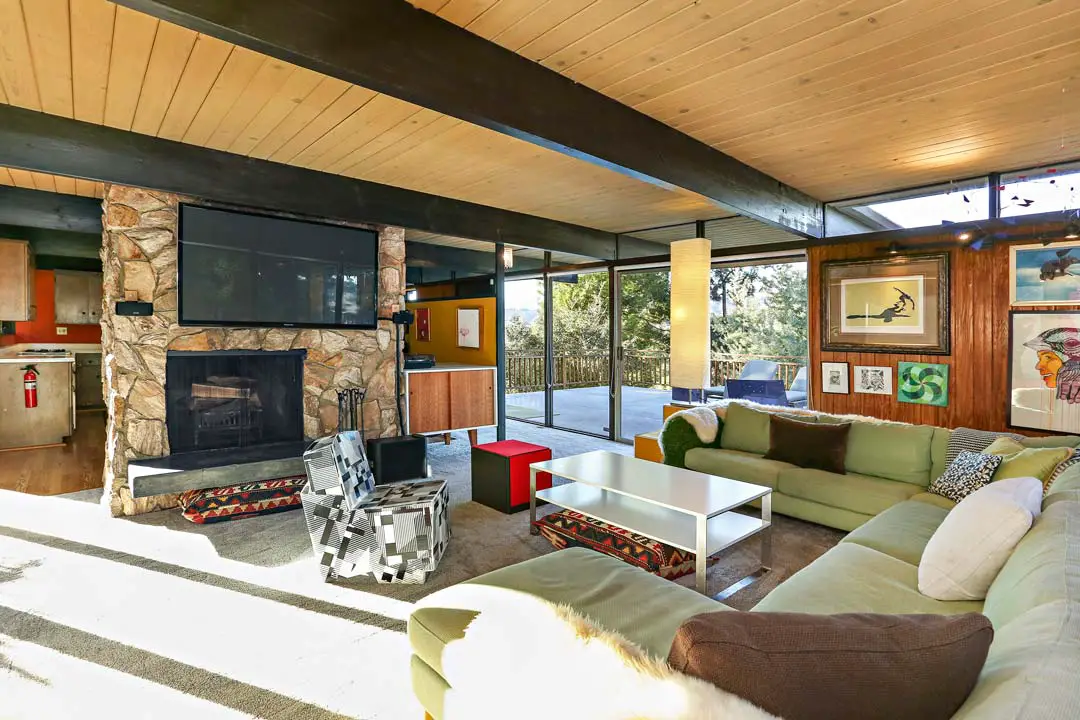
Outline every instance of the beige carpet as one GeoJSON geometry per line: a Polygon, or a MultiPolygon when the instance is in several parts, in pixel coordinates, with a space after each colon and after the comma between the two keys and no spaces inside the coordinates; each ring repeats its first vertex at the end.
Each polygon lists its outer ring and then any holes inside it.
{"type": "MultiPolygon", "coordinates": [[[[381,585],[362,577],[326,585],[319,580],[301,513],[294,512],[204,526],[191,525],[174,510],[119,521],[104,516],[93,492],[45,498],[0,491],[0,697],[6,698],[2,716],[16,720],[70,717],[241,718],[411,718],[422,716],[408,686],[408,644],[403,631],[412,603],[434,590],[553,550],[545,541],[528,533],[528,512],[506,515],[470,501],[468,441],[457,435],[450,446],[432,445],[430,459],[436,476],[450,482],[452,539],[438,570],[425,585],[381,585]]],[[[842,533],[777,516],[773,542],[774,569],[726,601],[743,610],[838,541],[842,533]]],[[[513,422],[514,438],[550,445],[561,456],[602,448],[630,454],[630,447],[513,422]]],[[[710,589],[715,592],[757,569],[759,543],[752,541],[725,554],[709,568],[710,589]]]]}

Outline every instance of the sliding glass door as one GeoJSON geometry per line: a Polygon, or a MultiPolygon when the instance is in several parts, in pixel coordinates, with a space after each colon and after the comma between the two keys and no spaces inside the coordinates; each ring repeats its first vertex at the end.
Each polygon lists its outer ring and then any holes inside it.
{"type": "Polygon", "coordinates": [[[666,267],[657,269],[622,271],[618,274],[619,351],[618,356],[620,440],[631,441],[635,435],[658,429],[662,423],[663,406],[671,399],[670,372],[670,270],[666,267]]]}
{"type": "Polygon", "coordinates": [[[543,424],[547,422],[547,359],[545,349],[545,283],[543,277],[506,281],[505,286],[505,315],[504,336],[506,351],[506,406],[508,418],[543,424]]]}
{"type": "Polygon", "coordinates": [[[612,369],[609,349],[611,308],[608,270],[587,273],[551,275],[552,309],[552,340],[551,344],[552,378],[552,424],[556,427],[611,437],[612,369]]]}

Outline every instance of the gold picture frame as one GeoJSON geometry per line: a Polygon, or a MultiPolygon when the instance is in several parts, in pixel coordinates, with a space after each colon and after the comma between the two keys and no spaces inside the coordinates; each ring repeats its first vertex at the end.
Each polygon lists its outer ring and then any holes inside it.
{"type": "Polygon", "coordinates": [[[821,326],[823,351],[942,355],[949,355],[951,342],[949,315],[949,253],[934,253],[886,258],[823,262],[821,268],[821,326]]]}

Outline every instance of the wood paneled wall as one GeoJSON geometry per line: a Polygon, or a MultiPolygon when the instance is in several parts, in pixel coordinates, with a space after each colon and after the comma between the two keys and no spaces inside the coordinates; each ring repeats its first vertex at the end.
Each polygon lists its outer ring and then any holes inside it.
{"type": "MultiPolygon", "coordinates": [[[[855,243],[814,248],[808,250],[810,355],[812,378],[812,407],[831,413],[854,413],[899,421],[950,427],[967,427],[1002,431],[1007,430],[1009,326],[1010,297],[1009,288],[1009,248],[1005,242],[983,250],[955,249],[950,251],[952,355],[944,356],[874,353],[823,352],[821,348],[821,265],[824,261],[882,257],[879,243],[855,243]],[[897,364],[901,361],[946,363],[950,367],[948,407],[936,407],[899,402],[896,396],[897,364]],[[824,361],[848,362],[850,372],[856,364],[892,367],[894,389],[891,396],[867,394],[828,394],[821,391],[820,363],[824,361]]],[[[947,243],[953,235],[935,233],[909,242],[913,245],[947,243]]],[[[941,251],[929,248],[925,250],[912,250],[903,254],[941,251]]],[[[1029,226],[1016,228],[1018,233],[1037,229],[1029,226]]],[[[1030,240],[1011,244],[1032,244],[1030,240]]]]}

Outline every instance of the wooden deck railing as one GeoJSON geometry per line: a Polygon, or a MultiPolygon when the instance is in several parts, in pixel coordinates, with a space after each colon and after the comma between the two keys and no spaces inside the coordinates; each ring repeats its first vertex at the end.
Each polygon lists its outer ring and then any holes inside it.
{"type": "MultiPolygon", "coordinates": [[[[554,389],[561,389],[606,386],[609,381],[609,367],[608,354],[556,355],[554,359],[554,389]]],[[[624,353],[624,384],[631,387],[670,388],[670,356],[639,353],[624,353]]],[[[778,362],[778,377],[789,388],[800,367],[807,363],[803,357],[718,355],[713,357],[711,364],[711,386],[721,385],[729,378],[737,378],[748,361],[756,358],[778,362]]],[[[544,390],[544,359],[542,355],[516,355],[507,353],[507,393],[535,392],[544,390]]]]}

